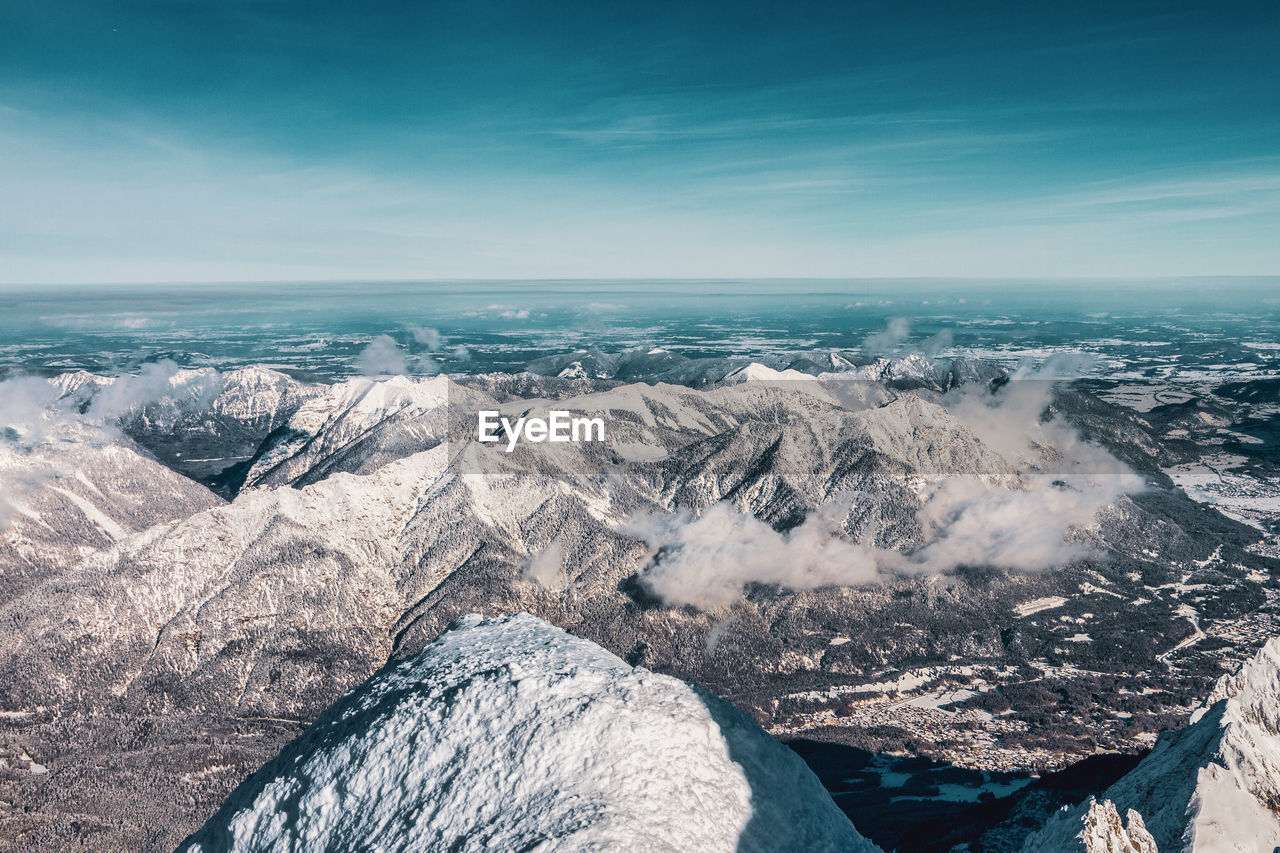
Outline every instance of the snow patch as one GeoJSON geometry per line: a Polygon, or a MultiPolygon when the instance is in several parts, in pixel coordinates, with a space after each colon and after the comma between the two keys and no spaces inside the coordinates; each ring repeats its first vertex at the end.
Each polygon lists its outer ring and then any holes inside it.
{"type": "Polygon", "coordinates": [[[1031,600],[1015,606],[1014,610],[1019,619],[1043,611],[1063,606],[1067,601],[1066,597],[1056,596],[1050,596],[1031,600]]]}

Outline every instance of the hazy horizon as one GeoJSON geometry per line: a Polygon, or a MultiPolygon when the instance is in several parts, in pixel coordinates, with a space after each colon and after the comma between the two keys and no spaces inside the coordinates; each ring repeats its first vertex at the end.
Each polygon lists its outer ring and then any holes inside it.
{"type": "Polygon", "coordinates": [[[575,352],[666,353],[661,359],[761,360],[785,366],[808,354],[841,351],[978,357],[1010,365],[1081,356],[1093,372],[1135,372],[1166,380],[1274,375],[1277,368],[1276,330],[1280,317],[1280,288],[1252,279],[1040,283],[941,280],[648,280],[331,282],[276,284],[0,286],[0,374],[53,371],[134,372],[153,362],[221,369],[266,365],[335,378],[371,371],[428,375],[438,372],[476,373],[563,369],[539,361],[575,352]]]}
{"type": "Polygon", "coordinates": [[[270,286],[348,286],[477,284],[522,285],[587,284],[604,286],[634,284],[728,284],[741,285],[798,282],[837,284],[866,283],[889,283],[924,286],[945,284],[987,287],[1042,285],[1048,287],[1072,285],[1142,285],[1193,286],[1203,282],[1225,282],[1237,285],[1274,284],[1280,287],[1280,273],[1243,275],[1225,274],[1189,274],[1154,276],[1067,276],[992,276],[988,275],[956,276],[943,275],[929,276],[846,276],[838,275],[816,276],[582,276],[564,277],[510,276],[506,277],[462,276],[423,277],[417,276],[378,278],[345,277],[284,279],[180,279],[124,280],[0,281],[0,289],[101,287],[270,286]]]}

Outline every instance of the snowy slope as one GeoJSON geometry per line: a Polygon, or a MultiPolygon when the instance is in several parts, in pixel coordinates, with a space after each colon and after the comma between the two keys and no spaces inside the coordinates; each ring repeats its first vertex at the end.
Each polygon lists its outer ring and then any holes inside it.
{"type": "Polygon", "coordinates": [[[101,702],[106,695],[147,705],[198,707],[206,704],[250,715],[314,714],[342,690],[363,679],[391,650],[383,629],[404,607],[388,568],[400,563],[396,536],[413,510],[416,496],[444,470],[441,447],[392,463],[365,477],[339,473],[309,488],[262,490],[240,496],[235,502],[146,530],[88,558],[0,609],[16,630],[0,633],[0,673],[0,701],[8,707],[101,702]],[[56,671],[41,662],[59,659],[56,671]],[[159,681],[172,686],[157,693],[159,681]]]}
{"type": "Polygon", "coordinates": [[[212,492],[158,462],[117,429],[111,417],[80,413],[78,408],[111,381],[82,372],[45,380],[34,376],[0,381],[0,606],[27,591],[44,579],[152,525],[185,517],[223,503],[212,492]]]}
{"type": "Polygon", "coordinates": [[[211,491],[152,460],[128,439],[121,438],[114,442],[65,440],[31,449],[16,449],[0,440],[0,604],[25,591],[43,579],[134,533],[163,522],[191,515],[222,503],[211,491]]]}
{"type": "MultiPolygon", "coordinates": [[[[1271,640],[1234,675],[1224,676],[1185,729],[1164,735],[1150,755],[1102,795],[1105,807],[1130,811],[1129,835],[1133,835],[1134,812],[1161,852],[1190,851],[1197,853],[1244,853],[1248,851],[1271,851],[1280,846],[1280,818],[1274,808],[1280,801],[1280,638],[1271,640]]],[[[1027,841],[1023,852],[1128,849],[1123,847],[1090,846],[1079,836],[1071,847],[1063,844],[1089,825],[1097,805],[1089,803],[1058,815],[1027,841]]],[[[1108,837],[1115,843],[1121,831],[1116,824],[1108,837]]]]}
{"type": "Polygon", "coordinates": [[[525,614],[485,621],[467,616],[420,654],[385,668],[329,709],[307,732],[238,788],[207,824],[179,849],[190,853],[225,851],[417,850],[872,851],[877,849],[856,832],[803,762],[743,714],[673,678],[633,668],[602,649],[525,614]]]}
{"type": "Polygon", "coordinates": [[[814,376],[793,369],[777,370],[756,362],[753,362],[726,375],[723,381],[727,383],[733,383],[751,381],[786,381],[791,380],[814,381],[814,376]]]}
{"type": "Polygon", "coordinates": [[[260,449],[247,474],[245,484],[247,488],[288,484],[300,485],[315,482],[335,472],[367,473],[386,463],[434,446],[446,435],[448,404],[460,405],[463,393],[442,376],[419,380],[398,376],[379,380],[359,378],[332,385],[300,406],[270,444],[260,449]]]}

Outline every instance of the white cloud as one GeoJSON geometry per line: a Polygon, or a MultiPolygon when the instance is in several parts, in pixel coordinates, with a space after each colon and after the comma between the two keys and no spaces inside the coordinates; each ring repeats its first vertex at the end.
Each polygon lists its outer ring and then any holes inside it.
{"type": "Polygon", "coordinates": [[[928,545],[904,556],[899,566],[914,571],[944,573],[962,566],[987,566],[1018,571],[1047,570],[1090,554],[1090,546],[1067,539],[1071,530],[1091,525],[1098,511],[1125,494],[1142,490],[1144,481],[1134,474],[1118,472],[1114,475],[1035,475],[1024,477],[1019,489],[1012,490],[975,478],[950,477],[933,484],[918,516],[932,538],[928,545]]]}
{"type": "Polygon", "coordinates": [[[862,352],[869,356],[898,356],[918,352],[929,358],[935,357],[939,352],[952,344],[953,334],[949,329],[944,329],[923,341],[912,344],[908,343],[911,333],[910,321],[904,317],[890,318],[883,330],[867,335],[861,346],[862,352]]]}
{"type": "Polygon", "coordinates": [[[559,590],[565,588],[566,580],[563,569],[564,547],[558,540],[549,544],[545,549],[527,556],[522,567],[522,573],[524,577],[537,583],[550,590],[559,590]]]}
{"type": "Polygon", "coordinates": [[[438,330],[433,328],[410,325],[409,329],[415,341],[420,344],[426,346],[428,350],[434,352],[440,349],[442,342],[442,337],[438,330]]]}
{"type": "Polygon", "coordinates": [[[849,506],[848,502],[827,504],[790,532],[780,534],[767,524],[722,502],[709,507],[695,519],[684,513],[636,518],[624,527],[624,531],[666,550],[643,576],[644,583],[668,604],[690,604],[703,609],[714,609],[730,605],[741,598],[744,585],[750,582],[771,583],[795,590],[811,589],[829,585],[855,586],[876,580],[879,576],[876,550],[837,536],[849,506]]]}
{"type": "Polygon", "coordinates": [[[169,397],[182,397],[184,404],[205,407],[221,390],[221,377],[215,373],[188,373],[182,382],[176,381],[180,367],[170,359],[157,362],[144,364],[138,373],[121,375],[94,395],[89,408],[89,414],[105,422],[118,419],[150,403],[169,397]]]}
{"type": "Polygon", "coordinates": [[[930,539],[922,548],[902,553],[844,539],[843,523],[851,507],[848,499],[823,505],[792,531],[783,533],[721,501],[694,518],[685,513],[634,519],[622,529],[660,550],[655,561],[641,576],[645,585],[668,605],[689,604],[712,611],[740,600],[748,583],[774,584],[790,590],[807,590],[828,586],[858,586],[905,574],[943,574],[967,566],[986,566],[1015,571],[1048,570],[1092,553],[1089,545],[1071,539],[1071,530],[1092,524],[1097,512],[1123,495],[1142,489],[1142,479],[1132,475],[1091,478],[1042,475],[1024,479],[1019,489],[1009,489],[977,478],[947,477],[932,483],[918,515],[930,539]]]}
{"type": "Polygon", "coordinates": [[[383,374],[404,375],[409,373],[405,353],[389,335],[384,334],[375,337],[356,359],[356,368],[362,376],[374,376],[383,374]]]}
{"type": "Polygon", "coordinates": [[[58,384],[41,377],[19,376],[0,381],[0,455],[16,451],[19,464],[0,464],[0,531],[13,515],[12,498],[37,491],[52,480],[75,473],[59,463],[59,448],[73,443],[84,446],[104,446],[120,439],[120,421],[146,406],[167,400],[179,402],[186,407],[207,406],[221,390],[221,378],[216,373],[190,372],[180,376],[178,366],[170,360],[145,364],[138,374],[127,374],[82,388],[80,393],[62,396],[58,384]],[[20,460],[33,451],[40,464],[32,465],[20,460]]]}
{"type": "Polygon", "coordinates": [[[1048,378],[1080,366],[1079,361],[1059,360],[1030,375],[1043,378],[1010,381],[994,395],[981,385],[949,396],[951,411],[987,446],[1004,456],[1021,472],[1014,484],[977,476],[946,476],[920,482],[921,507],[916,515],[926,538],[921,546],[902,553],[848,540],[844,523],[858,495],[849,495],[818,508],[800,525],[785,534],[721,501],[694,518],[687,512],[636,518],[622,528],[657,550],[655,562],[642,575],[644,583],[665,602],[715,610],[738,601],[748,583],[774,584],[797,591],[831,585],[854,586],[901,574],[943,574],[965,566],[986,566],[1015,571],[1047,570],[1091,554],[1091,548],[1077,533],[1094,522],[1099,511],[1123,496],[1143,490],[1146,482],[1103,448],[1083,441],[1076,430],[1056,419],[1042,420],[1054,386],[1048,378]]]}
{"type": "Polygon", "coordinates": [[[987,445],[1015,465],[1028,463],[1041,457],[1047,448],[1052,448],[1059,454],[1069,454],[1078,461],[1100,462],[1107,469],[1111,457],[1099,448],[1083,443],[1075,429],[1059,420],[1041,420],[1051,401],[1057,381],[1086,375],[1095,361],[1086,354],[1058,354],[1052,356],[1038,367],[1023,366],[1014,372],[1007,383],[994,390],[980,384],[963,385],[949,393],[944,401],[949,411],[987,445]]]}
{"type": "Polygon", "coordinates": [[[221,390],[221,378],[217,373],[192,371],[180,376],[180,367],[170,359],[142,365],[137,374],[123,374],[93,387],[91,395],[61,397],[59,387],[45,377],[15,376],[0,382],[0,436],[11,443],[30,448],[49,440],[65,437],[69,430],[75,430],[77,440],[111,440],[117,437],[119,420],[148,405],[167,399],[177,401],[190,408],[206,407],[221,390]]]}
{"type": "Polygon", "coordinates": [[[908,319],[901,317],[897,317],[889,320],[885,329],[879,332],[869,335],[862,344],[862,349],[865,354],[873,356],[892,354],[897,351],[910,335],[910,324],[908,319]]]}

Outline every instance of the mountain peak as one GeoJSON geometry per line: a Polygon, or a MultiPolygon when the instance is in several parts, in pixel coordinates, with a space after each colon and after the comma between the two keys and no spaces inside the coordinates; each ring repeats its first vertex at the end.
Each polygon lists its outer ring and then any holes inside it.
{"type": "Polygon", "coordinates": [[[676,679],[633,667],[588,641],[576,638],[525,613],[488,620],[466,616],[417,655],[392,663],[338,701],[280,755],[238,787],[217,814],[179,849],[187,853],[236,851],[353,849],[514,850],[521,849],[686,851],[876,851],[855,830],[801,760],[733,707],[676,679]]]}

